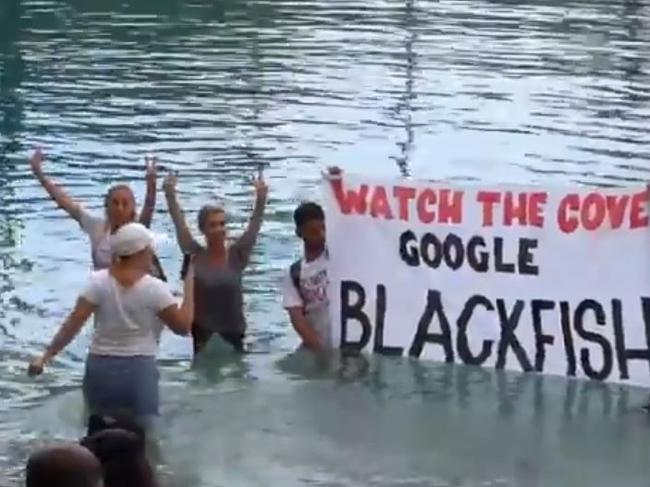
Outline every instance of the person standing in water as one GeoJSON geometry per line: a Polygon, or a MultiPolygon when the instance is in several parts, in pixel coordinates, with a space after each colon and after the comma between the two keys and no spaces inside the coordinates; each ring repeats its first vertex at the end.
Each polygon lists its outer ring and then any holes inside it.
{"type": "Polygon", "coordinates": [[[302,346],[316,352],[329,348],[330,322],[328,309],[329,303],[327,291],[328,283],[328,257],[325,238],[325,215],[321,206],[313,202],[304,202],[295,209],[293,216],[296,234],[303,241],[303,257],[292,263],[285,275],[281,285],[282,303],[288,314],[293,327],[302,340],[302,346]]]}
{"type": "Polygon", "coordinates": [[[185,257],[184,267],[189,257],[194,255],[196,288],[195,297],[195,320],[192,327],[193,347],[195,355],[202,350],[215,332],[237,351],[242,353],[246,329],[246,322],[243,309],[242,273],[247,266],[262,224],[268,189],[260,171],[256,180],[254,180],[255,200],[254,208],[246,230],[233,244],[227,246],[226,216],[223,208],[209,205],[202,206],[198,214],[198,226],[205,239],[205,247],[196,241],[188,228],[177,198],[176,189],[176,176],[172,173],[165,179],[164,188],[170,214],[175,227],[178,243],[185,257]]]}
{"type": "Polygon", "coordinates": [[[158,414],[159,401],[158,372],[156,361],[159,340],[163,322],[177,335],[189,336],[194,315],[194,284],[192,263],[185,280],[182,304],[178,305],[167,284],[147,273],[151,266],[153,237],[150,231],[140,223],[126,223],[109,237],[110,250],[115,259],[109,268],[94,272],[76,304],[43,354],[30,363],[28,373],[32,376],[41,374],[45,366],[75,338],[91,315],[95,314],[95,323],[83,379],[83,393],[90,414],[109,415],[116,411],[124,411],[132,415],[146,428],[151,427],[151,422],[158,414]]]}
{"type": "MultiPolygon", "coordinates": [[[[51,198],[78,223],[83,231],[89,236],[93,268],[96,270],[108,268],[111,264],[112,260],[110,252],[109,237],[124,224],[136,221],[135,197],[131,189],[126,184],[118,184],[110,187],[104,198],[105,217],[96,216],[84,209],[82,205],[75,201],[59,186],[50,180],[43,171],[44,156],[41,150],[37,148],[30,161],[32,172],[51,198]]],[[[145,157],[147,188],[144,205],[138,221],[146,227],[150,227],[156,201],[157,159],[145,157]]],[[[154,254],[151,272],[155,277],[166,280],[163,270],[156,256],[154,254]]]]}
{"type": "MultiPolygon", "coordinates": [[[[314,202],[304,202],[295,209],[293,217],[296,235],[302,240],[303,256],[291,264],[284,277],[281,285],[282,303],[288,314],[293,327],[303,341],[301,346],[316,352],[332,348],[330,332],[329,300],[327,291],[329,283],[327,270],[329,258],[326,243],[325,215],[321,206],[314,202]]],[[[341,177],[341,168],[332,167],[327,170],[330,177],[341,177]]]]}

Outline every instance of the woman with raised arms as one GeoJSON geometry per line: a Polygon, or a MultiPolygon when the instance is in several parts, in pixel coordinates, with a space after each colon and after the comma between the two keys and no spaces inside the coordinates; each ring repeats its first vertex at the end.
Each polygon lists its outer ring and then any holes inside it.
{"type": "Polygon", "coordinates": [[[206,205],[201,208],[198,214],[198,226],[205,239],[205,246],[196,241],[188,228],[176,195],[176,175],[170,174],[165,180],[164,187],[170,213],[175,227],[178,243],[185,257],[185,265],[190,256],[194,256],[196,269],[195,318],[192,328],[194,354],[199,353],[215,332],[238,352],[244,351],[243,343],[246,331],[246,321],[243,310],[242,274],[249,262],[250,256],[262,224],[268,189],[260,171],[257,178],[253,181],[255,192],[255,204],[246,230],[234,243],[227,245],[226,213],[222,207],[206,205]]]}
{"type": "MultiPolygon", "coordinates": [[[[81,228],[89,237],[91,248],[92,263],[95,270],[108,268],[111,264],[112,260],[110,252],[109,237],[123,225],[137,220],[146,227],[150,227],[156,200],[157,158],[145,157],[147,190],[143,207],[138,218],[136,214],[136,203],[134,193],[127,184],[117,184],[110,187],[104,197],[104,216],[94,215],[86,210],[81,204],[71,198],[64,189],[53,182],[45,173],[43,169],[44,156],[41,150],[37,148],[30,161],[31,169],[37,179],[57,205],[79,224],[81,228]]],[[[166,280],[157,257],[153,254],[151,274],[161,279],[166,280]]]]}

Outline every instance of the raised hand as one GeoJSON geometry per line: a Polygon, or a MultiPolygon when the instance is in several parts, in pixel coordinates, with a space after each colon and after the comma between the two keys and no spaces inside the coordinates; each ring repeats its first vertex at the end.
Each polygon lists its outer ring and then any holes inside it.
{"type": "Polygon", "coordinates": [[[176,190],[177,178],[176,174],[175,173],[170,171],[165,178],[163,184],[163,188],[166,194],[174,194],[176,190]]]}
{"type": "Polygon", "coordinates": [[[266,199],[268,192],[268,187],[263,177],[261,168],[258,172],[257,177],[253,179],[253,184],[257,198],[266,199]]]}
{"type": "Polygon", "coordinates": [[[146,181],[151,184],[155,184],[157,177],[157,165],[158,161],[157,157],[153,156],[149,156],[145,156],[146,174],[146,181]]]}
{"type": "Polygon", "coordinates": [[[42,171],[42,165],[45,158],[43,152],[39,146],[35,151],[30,160],[30,165],[33,173],[36,175],[40,174],[42,171]]]}

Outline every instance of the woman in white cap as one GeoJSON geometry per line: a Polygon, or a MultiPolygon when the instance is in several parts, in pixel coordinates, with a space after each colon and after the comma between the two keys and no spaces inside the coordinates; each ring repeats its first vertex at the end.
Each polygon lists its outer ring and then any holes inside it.
{"type": "Polygon", "coordinates": [[[75,338],[93,312],[95,324],[86,365],[83,383],[84,396],[91,414],[109,414],[116,411],[128,411],[146,426],[158,413],[158,373],[156,359],[159,338],[163,322],[177,335],[189,335],[193,319],[193,268],[184,281],[184,295],[180,307],[165,282],[148,274],[151,265],[153,237],[151,232],[140,223],[127,223],[110,236],[110,249],[116,259],[109,268],[94,272],[86,288],[79,297],[75,306],[44,353],[29,365],[29,375],[41,374],[45,365],[49,362],[75,338]]]}

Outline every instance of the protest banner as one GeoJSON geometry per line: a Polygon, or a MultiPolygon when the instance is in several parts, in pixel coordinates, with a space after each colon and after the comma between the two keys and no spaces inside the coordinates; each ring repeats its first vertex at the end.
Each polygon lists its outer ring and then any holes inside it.
{"type": "Polygon", "coordinates": [[[345,173],[342,178],[324,178],[323,185],[330,263],[329,272],[333,344],[337,347],[527,372],[532,372],[650,386],[650,243],[648,209],[649,194],[645,185],[622,188],[549,188],[508,185],[498,187],[419,182],[410,180],[379,180],[345,173]]]}

